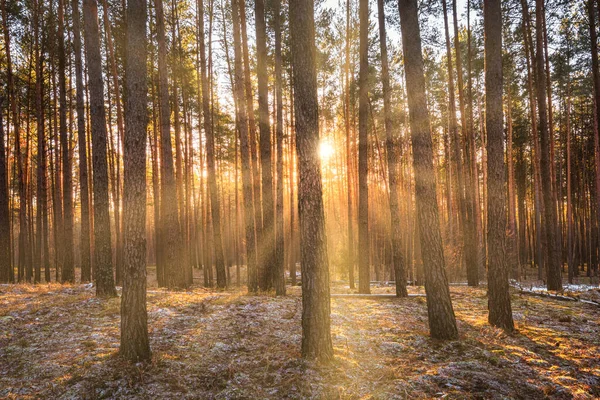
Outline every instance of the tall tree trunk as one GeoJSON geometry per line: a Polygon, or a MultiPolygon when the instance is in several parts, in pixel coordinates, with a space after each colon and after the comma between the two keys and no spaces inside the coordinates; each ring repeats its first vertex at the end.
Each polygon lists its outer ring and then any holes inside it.
{"type": "Polygon", "coordinates": [[[242,66],[242,49],[240,35],[240,28],[238,0],[232,0],[233,40],[234,38],[234,95],[237,100],[236,102],[237,128],[240,138],[241,152],[243,201],[244,207],[248,281],[248,288],[249,292],[256,292],[258,288],[258,284],[256,252],[254,209],[250,147],[248,139],[248,121],[244,93],[244,76],[242,66]]]}
{"type": "Polygon", "coordinates": [[[199,18],[198,16],[199,30],[201,75],[203,120],[206,139],[206,147],[209,189],[210,193],[211,213],[213,224],[213,234],[217,280],[217,287],[222,288],[227,286],[226,275],[223,252],[223,243],[221,235],[221,227],[220,204],[217,188],[217,184],[215,162],[215,136],[212,127],[212,118],[210,110],[209,97],[209,88],[206,67],[206,55],[204,35],[204,13],[203,0],[198,0],[199,18]]]}
{"type": "Polygon", "coordinates": [[[520,276],[519,271],[517,236],[516,215],[515,187],[514,178],[513,136],[512,100],[510,82],[507,88],[507,136],[506,140],[507,144],[506,156],[507,162],[507,173],[508,179],[507,185],[508,223],[507,228],[508,234],[507,253],[507,266],[512,277],[518,280],[520,276]]]}
{"type": "Polygon", "coordinates": [[[73,49],[75,56],[76,96],[77,125],[78,137],[79,163],[80,198],[81,198],[81,230],[79,247],[81,260],[81,282],[89,282],[91,279],[91,254],[90,243],[89,190],[87,160],[85,114],[82,59],[81,48],[81,35],[79,5],[79,0],[72,0],[71,4],[73,29],[73,49]]]}
{"type": "MultiPolygon", "coordinates": [[[[26,177],[24,171],[24,163],[21,145],[20,118],[18,112],[18,99],[12,69],[10,38],[10,32],[6,7],[6,0],[2,0],[2,12],[4,39],[7,71],[7,88],[10,99],[10,104],[15,142],[15,148],[14,152],[15,156],[16,164],[19,199],[19,226],[18,249],[18,277],[20,282],[22,279],[22,271],[26,268],[30,261],[28,255],[28,230],[27,226],[26,209],[27,202],[26,195],[26,177]]],[[[14,281],[14,273],[11,268],[10,273],[11,277],[10,281],[14,281]]]]}
{"type": "Polygon", "coordinates": [[[127,85],[126,124],[124,147],[124,256],[123,292],[121,306],[121,329],[120,354],[130,361],[137,362],[150,359],[151,355],[148,337],[146,299],[146,152],[148,116],[147,109],[147,41],[146,34],[147,2],[143,0],[127,0],[127,60],[125,74],[125,80],[127,85]]]}
{"type": "MultiPolygon", "coordinates": [[[[37,186],[36,201],[37,205],[36,226],[36,237],[34,266],[35,270],[34,282],[37,283],[41,282],[41,274],[42,260],[47,257],[42,257],[44,237],[43,217],[45,212],[46,202],[45,173],[46,175],[45,150],[45,136],[44,123],[43,100],[43,49],[40,48],[39,37],[40,36],[36,35],[35,42],[36,72],[35,101],[35,106],[37,125],[37,186]]],[[[38,4],[38,9],[36,12],[36,31],[40,25],[39,19],[43,14],[43,8],[38,4]]]]}
{"type": "Polygon", "coordinates": [[[302,354],[304,358],[328,361],[333,358],[333,349],[330,332],[330,301],[329,274],[324,216],[320,162],[318,155],[319,131],[314,16],[314,4],[312,0],[294,0],[290,4],[291,53],[292,57],[295,104],[299,183],[299,210],[302,278],[304,290],[302,292],[302,354]]]}
{"type": "Polygon", "coordinates": [[[349,73],[350,67],[350,10],[351,6],[350,0],[346,0],[346,20],[345,55],[344,76],[345,74],[344,101],[344,122],[346,137],[346,159],[347,181],[347,208],[348,230],[348,259],[349,285],[351,289],[355,289],[354,268],[355,270],[354,241],[353,195],[353,186],[352,177],[353,173],[351,135],[350,122],[350,77],[349,73]]]}
{"type": "Polygon", "coordinates": [[[11,281],[11,271],[12,267],[11,258],[11,236],[9,206],[9,198],[7,168],[6,146],[5,139],[3,115],[4,98],[0,98],[0,283],[7,283],[11,281]]]}
{"type": "Polygon", "coordinates": [[[171,113],[169,99],[166,40],[165,33],[165,20],[162,0],[155,0],[158,50],[159,97],[160,119],[160,148],[161,170],[161,223],[162,231],[160,236],[163,241],[161,247],[164,252],[164,264],[166,284],[169,288],[187,288],[187,281],[185,271],[185,266],[180,263],[181,244],[181,229],[178,216],[177,195],[170,128],[170,119],[171,113]]]}
{"type": "Polygon", "coordinates": [[[545,246],[546,251],[544,253],[548,255],[547,262],[547,286],[549,290],[562,290],[562,282],[560,262],[560,249],[556,240],[556,209],[553,198],[552,191],[551,166],[550,153],[550,135],[548,125],[547,102],[546,91],[545,86],[546,74],[544,62],[543,37],[544,0],[536,0],[536,56],[535,60],[536,64],[536,87],[539,121],[541,156],[541,178],[544,206],[544,213],[546,228],[545,246]]]}
{"type": "Polygon", "coordinates": [[[62,247],[63,258],[62,273],[61,278],[62,282],[74,282],[75,278],[74,271],[73,238],[73,208],[72,170],[71,165],[69,133],[67,129],[66,77],[65,66],[65,49],[64,4],[64,0],[59,0],[58,15],[58,64],[59,86],[59,123],[61,150],[63,201],[63,233],[58,245],[62,247]]]}
{"type": "Polygon", "coordinates": [[[425,88],[424,69],[416,0],[399,0],[399,9],[401,25],[410,125],[413,149],[413,158],[418,225],[423,263],[425,267],[425,283],[430,331],[433,338],[440,339],[457,339],[458,333],[446,275],[442,239],[440,229],[433,157],[432,140],[425,88]]]}
{"type": "Polygon", "coordinates": [[[120,164],[119,149],[124,136],[124,130],[123,113],[121,105],[121,93],[118,78],[118,72],[113,42],[111,24],[108,16],[109,8],[106,0],[102,0],[103,8],[103,17],[105,29],[106,43],[108,51],[108,59],[111,77],[114,90],[117,120],[117,150],[115,150],[117,154],[115,167],[116,171],[116,183],[114,205],[114,210],[116,242],[116,264],[115,272],[117,284],[122,282],[123,245],[122,240],[121,217],[121,191],[120,164]]]}
{"type": "Polygon", "coordinates": [[[93,160],[94,232],[94,269],[96,284],[96,292],[98,296],[116,296],[116,291],[113,274],[108,185],[107,143],[107,133],[104,103],[104,88],[102,72],[102,60],[100,52],[100,42],[98,24],[98,9],[96,0],[83,0],[83,12],[85,33],[84,37],[88,70],[88,80],[90,95],[90,109],[92,140],[93,160]]]}
{"type": "MultiPolygon", "coordinates": [[[[274,270],[274,244],[275,237],[273,211],[273,195],[271,141],[271,134],[269,120],[267,58],[266,35],[266,25],[264,9],[264,0],[255,0],[256,35],[257,59],[258,99],[260,145],[260,153],[262,184],[263,228],[260,230],[258,252],[259,276],[260,290],[267,290],[272,287],[274,270]]],[[[261,203],[254,204],[259,207],[261,203]]]]}
{"type": "Polygon", "coordinates": [[[391,221],[391,230],[392,262],[394,270],[397,297],[407,297],[405,259],[402,250],[401,226],[402,226],[400,211],[398,201],[398,162],[396,149],[396,139],[393,132],[393,123],[391,113],[391,97],[389,79],[389,73],[387,49],[384,4],[384,0],[378,0],[378,16],[381,56],[382,68],[382,78],[384,102],[384,111],[386,138],[387,162],[387,166],[389,178],[389,201],[391,221]]]}
{"type": "MultiPolygon", "coordinates": [[[[571,130],[571,105],[570,94],[571,90],[570,83],[570,77],[567,76],[566,110],[566,170],[567,192],[567,252],[568,274],[568,281],[571,285],[576,274],[576,266],[574,260],[574,233],[572,195],[572,171],[571,130]]],[[[570,61],[570,57],[569,50],[567,50],[567,57],[569,63],[570,61]]]]}
{"type": "Polygon", "coordinates": [[[243,57],[245,101],[247,110],[246,112],[248,120],[250,151],[251,158],[254,200],[255,224],[256,231],[259,236],[263,226],[261,203],[261,183],[259,166],[256,133],[256,126],[254,108],[250,62],[248,47],[245,0],[239,0],[239,14],[241,29],[241,34],[243,57]]]}
{"type": "Polygon", "coordinates": [[[534,56],[533,44],[531,36],[531,26],[528,5],[526,0],[521,0],[522,10],[524,45],[524,49],[526,57],[528,82],[528,91],[532,137],[533,135],[534,149],[533,159],[534,165],[534,194],[535,216],[535,259],[538,264],[538,279],[543,279],[543,275],[545,263],[542,245],[542,239],[545,226],[541,224],[541,215],[543,207],[541,199],[540,145],[538,135],[538,126],[536,112],[536,99],[533,82],[536,68],[533,64],[532,60],[534,56]]]}
{"type": "Polygon", "coordinates": [[[504,142],[502,96],[503,87],[502,80],[502,23],[501,0],[484,0],[485,60],[486,120],[487,143],[488,197],[488,237],[488,300],[489,314],[488,319],[491,324],[510,332],[514,329],[511,307],[508,280],[509,268],[507,264],[506,207],[504,151],[504,142]]]}
{"type": "MultiPolygon", "coordinates": [[[[596,220],[597,229],[596,236],[600,239],[600,133],[598,126],[600,123],[600,75],[598,57],[597,35],[595,23],[595,9],[593,0],[588,0],[588,6],[589,24],[592,59],[592,72],[594,84],[594,104],[595,108],[594,113],[595,122],[594,127],[595,168],[596,210],[597,222],[596,220]]],[[[595,252],[600,251],[599,243],[595,242],[593,247],[595,252]]]]}
{"type": "Polygon", "coordinates": [[[455,173],[453,183],[452,181],[454,195],[454,199],[458,206],[459,220],[459,227],[456,238],[452,238],[453,241],[458,239],[458,242],[463,244],[463,249],[473,244],[467,243],[467,239],[464,234],[466,222],[466,212],[463,179],[463,162],[460,149],[460,138],[458,132],[455,97],[454,74],[448,22],[446,0],[442,0],[446,42],[448,82],[448,89],[449,97],[448,104],[449,130],[451,145],[451,150],[452,168],[455,173]]]}
{"type": "Polygon", "coordinates": [[[359,76],[359,160],[358,172],[359,178],[358,240],[359,262],[359,293],[370,293],[370,266],[369,221],[368,152],[368,39],[369,9],[368,0],[359,0],[360,35],[359,54],[360,59],[359,76]]]}
{"type": "Polygon", "coordinates": [[[456,0],[452,1],[454,29],[454,44],[456,61],[457,83],[460,113],[462,137],[465,151],[464,156],[464,161],[466,172],[463,172],[463,182],[465,202],[465,218],[463,230],[463,250],[465,255],[465,259],[467,274],[467,278],[469,286],[477,286],[479,282],[480,255],[479,257],[480,248],[478,240],[477,222],[478,214],[476,209],[478,206],[475,188],[476,182],[476,159],[471,153],[474,149],[471,144],[473,132],[472,125],[467,123],[467,114],[465,102],[461,48],[458,26],[457,5],[456,0]]]}
{"type": "Polygon", "coordinates": [[[274,277],[273,282],[277,295],[285,295],[284,232],[284,193],[283,170],[283,101],[282,56],[282,43],[281,24],[282,20],[281,11],[281,0],[274,0],[274,8],[275,54],[275,80],[276,114],[276,140],[277,158],[276,173],[277,177],[276,190],[276,224],[275,228],[276,232],[275,258],[273,267],[274,277]]]}
{"type": "MultiPolygon", "coordinates": [[[[3,121],[0,121],[0,215],[0,282],[5,283],[14,281],[14,271],[11,260],[11,231],[9,213],[8,168],[8,161],[6,157],[6,150],[9,146],[9,141],[10,133],[7,127],[7,142],[4,141],[3,121]]],[[[8,101],[12,114],[12,121],[14,128],[15,151],[16,153],[19,140],[18,123],[18,116],[16,110],[16,100],[12,70],[10,46],[10,34],[8,26],[8,20],[6,8],[6,0],[2,0],[0,4],[2,15],[2,25],[4,36],[4,42],[6,62],[6,67],[7,91],[8,101]]],[[[4,99],[0,97],[0,108],[4,105],[4,99]]],[[[19,169],[18,163],[20,159],[17,152],[17,172],[19,169]]]]}

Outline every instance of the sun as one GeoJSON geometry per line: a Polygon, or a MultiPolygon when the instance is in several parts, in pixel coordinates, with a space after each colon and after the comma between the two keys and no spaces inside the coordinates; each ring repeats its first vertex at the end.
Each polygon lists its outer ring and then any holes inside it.
{"type": "Polygon", "coordinates": [[[319,145],[319,155],[322,161],[326,162],[327,161],[335,154],[335,150],[333,146],[330,142],[326,141],[321,141],[319,145]]]}

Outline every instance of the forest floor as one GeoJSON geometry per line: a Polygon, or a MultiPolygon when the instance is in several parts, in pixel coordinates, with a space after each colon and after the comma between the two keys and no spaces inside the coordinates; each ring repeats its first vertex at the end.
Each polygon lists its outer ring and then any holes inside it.
{"type": "MultiPolygon", "coordinates": [[[[332,298],[332,336],[336,360],[329,366],[317,366],[300,359],[301,325],[301,300],[299,287],[288,288],[288,297],[251,296],[239,291],[213,292],[198,288],[183,292],[171,292],[150,288],[148,295],[149,327],[153,357],[150,363],[128,364],[117,356],[119,341],[119,299],[96,299],[91,285],[0,285],[0,398],[17,399],[39,398],[64,399],[128,398],[155,399],[262,399],[303,398],[326,399],[477,398],[562,398],[600,398],[600,307],[582,303],[527,296],[514,291],[512,298],[517,332],[509,336],[487,324],[487,296],[483,288],[450,287],[460,332],[460,340],[439,343],[429,338],[425,298],[377,299],[332,298]]],[[[374,288],[377,293],[392,293],[392,287],[374,288]]],[[[340,287],[334,287],[334,293],[348,292],[340,287]]],[[[423,293],[422,289],[411,288],[410,293],[423,293]]]]}

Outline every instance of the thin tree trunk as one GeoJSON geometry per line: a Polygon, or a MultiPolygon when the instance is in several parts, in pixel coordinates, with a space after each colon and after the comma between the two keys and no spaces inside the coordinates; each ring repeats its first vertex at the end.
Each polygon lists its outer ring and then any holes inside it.
{"type": "Polygon", "coordinates": [[[239,0],[239,14],[241,29],[241,34],[243,57],[244,79],[245,99],[247,111],[246,112],[248,120],[250,151],[252,167],[253,189],[254,200],[255,224],[256,231],[259,236],[263,225],[261,205],[261,185],[256,134],[256,127],[253,98],[251,73],[248,46],[245,0],[239,0]]]}
{"type": "Polygon", "coordinates": [[[276,140],[277,158],[276,173],[277,177],[276,188],[276,224],[275,228],[276,232],[275,258],[273,267],[274,277],[273,282],[277,295],[285,295],[284,232],[284,193],[283,170],[283,139],[284,134],[283,129],[283,101],[282,54],[282,43],[281,24],[282,20],[281,11],[281,0],[274,0],[274,8],[275,54],[275,76],[276,120],[276,140]]]}
{"type": "MultiPolygon", "coordinates": [[[[595,105],[594,116],[595,120],[594,127],[595,168],[596,210],[597,221],[596,219],[597,230],[596,235],[600,239],[600,132],[597,125],[600,124],[600,75],[598,57],[597,35],[595,23],[595,9],[593,0],[588,0],[589,25],[591,46],[592,60],[592,73],[594,85],[594,107],[595,105]]],[[[600,250],[599,244],[596,242],[594,245],[594,252],[600,250]]]]}
{"type": "Polygon", "coordinates": [[[258,105],[259,117],[259,137],[262,185],[262,202],[255,203],[256,208],[262,206],[262,211],[263,226],[259,233],[258,260],[260,290],[269,290],[273,285],[275,238],[273,210],[273,195],[271,141],[271,134],[269,121],[268,96],[267,56],[266,37],[266,26],[263,0],[255,0],[256,37],[257,55],[258,105]]]}
{"type": "Polygon", "coordinates": [[[347,207],[348,229],[348,267],[349,285],[351,289],[355,289],[355,283],[354,272],[355,266],[354,245],[354,229],[353,206],[353,199],[352,164],[352,154],[350,122],[350,78],[349,74],[350,64],[350,16],[351,12],[350,0],[346,0],[346,24],[345,47],[345,60],[344,73],[345,77],[344,98],[344,122],[346,137],[346,160],[347,182],[347,207]]]}
{"type": "Polygon", "coordinates": [[[63,257],[61,282],[74,282],[75,278],[74,271],[73,238],[73,204],[72,173],[70,152],[69,133],[67,129],[66,77],[65,66],[65,53],[64,0],[59,0],[58,5],[58,67],[59,89],[59,122],[61,155],[63,199],[63,231],[61,236],[57,245],[61,246],[61,250],[63,257]]]}
{"type": "Polygon", "coordinates": [[[359,0],[360,32],[359,57],[360,57],[359,80],[359,161],[358,173],[359,177],[358,242],[359,261],[358,265],[359,273],[359,293],[370,293],[370,267],[369,218],[368,155],[368,34],[369,12],[368,0],[359,0]]]}
{"type": "Polygon", "coordinates": [[[96,287],[97,296],[116,296],[116,290],[114,282],[112,256],[109,206],[106,121],[104,103],[104,88],[102,72],[102,59],[100,53],[100,44],[98,24],[98,10],[96,0],[84,0],[83,7],[85,34],[84,36],[88,69],[88,76],[90,95],[90,112],[92,133],[94,182],[93,186],[94,204],[94,259],[96,287]]]}
{"type": "Polygon", "coordinates": [[[163,4],[163,0],[155,0],[158,50],[159,97],[160,119],[160,148],[161,170],[161,223],[162,231],[160,236],[163,241],[161,248],[164,252],[164,265],[166,284],[169,288],[187,288],[187,281],[185,271],[185,266],[181,264],[181,252],[182,248],[181,237],[181,229],[178,214],[177,195],[170,128],[170,117],[171,113],[169,99],[166,40],[165,35],[165,22],[163,4]]]}
{"type": "Polygon", "coordinates": [[[206,68],[206,54],[204,36],[204,13],[203,0],[198,0],[198,6],[199,14],[198,19],[199,29],[200,53],[202,96],[203,121],[206,138],[206,147],[209,189],[210,193],[211,213],[213,224],[213,234],[217,280],[217,287],[222,288],[227,286],[226,275],[223,252],[223,243],[221,235],[221,227],[220,204],[217,188],[217,184],[215,162],[215,138],[212,126],[212,117],[210,112],[208,80],[206,68]]]}
{"type": "Polygon", "coordinates": [[[545,224],[546,224],[545,247],[546,251],[544,253],[548,255],[547,262],[547,286],[549,290],[562,290],[562,282],[560,262],[560,250],[556,241],[556,208],[553,199],[552,190],[550,148],[550,134],[548,126],[547,101],[545,86],[546,74],[544,63],[543,40],[543,24],[542,20],[545,16],[543,9],[543,4],[544,0],[536,0],[536,56],[535,60],[536,64],[536,86],[539,121],[541,156],[541,179],[543,195],[545,224]]]}
{"type": "Polygon", "coordinates": [[[73,49],[75,56],[76,96],[77,127],[78,135],[79,171],[80,192],[81,204],[81,231],[79,244],[81,261],[81,282],[89,282],[91,279],[91,260],[90,237],[89,198],[89,191],[87,161],[85,114],[82,59],[81,50],[81,35],[79,5],[79,0],[72,0],[71,6],[73,29],[73,49]]]}
{"type": "Polygon", "coordinates": [[[480,254],[480,248],[478,240],[477,221],[478,216],[477,207],[478,207],[475,187],[476,183],[476,158],[470,153],[475,151],[471,145],[473,132],[472,123],[467,123],[467,114],[465,102],[461,48],[458,26],[457,5],[456,0],[452,1],[454,29],[454,44],[456,61],[457,81],[459,104],[461,120],[461,129],[465,151],[464,156],[464,160],[466,172],[463,172],[463,182],[465,201],[465,218],[463,230],[464,239],[463,244],[467,274],[467,278],[469,286],[477,286],[479,282],[480,254]]]}
{"type": "Polygon", "coordinates": [[[242,49],[240,35],[240,28],[238,0],[232,0],[232,9],[234,52],[234,95],[237,99],[236,103],[237,129],[240,136],[242,172],[245,224],[246,250],[247,255],[248,287],[248,292],[256,292],[258,288],[258,284],[255,233],[254,207],[252,183],[253,183],[251,166],[250,145],[248,139],[248,121],[246,111],[246,103],[244,100],[244,76],[242,68],[242,49]]]}
{"type": "Polygon", "coordinates": [[[396,139],[393,132],[393,123],[391,113],[391,100],[386,35],[384,4],[384,0],[378,0],[378,17],[381,55],[382,69],[382,76],[384,103],[384,111],[386,138],[387,164],[389,179],[389,198],[391,230],[392,261],[396,285],[396,294],[400,297],[407,297],[405,259],[402,250],[402,241],[400,229],[402,225],[398,201],[398,162],[396,149],[396,139]]]}

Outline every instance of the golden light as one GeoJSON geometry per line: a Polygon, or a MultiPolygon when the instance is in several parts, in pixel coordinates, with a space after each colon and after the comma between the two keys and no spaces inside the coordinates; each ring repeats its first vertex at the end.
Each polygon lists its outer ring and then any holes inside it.
{"type": "Polygon", "coordinates": [[[319,155],[322,161],[326,162],[327,161],[334,155],[335,151],[334,147],[333,146],[330,142],[326,141],[322,141],[319,145],[319,155]]]}

